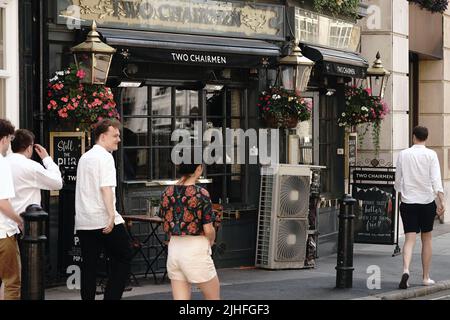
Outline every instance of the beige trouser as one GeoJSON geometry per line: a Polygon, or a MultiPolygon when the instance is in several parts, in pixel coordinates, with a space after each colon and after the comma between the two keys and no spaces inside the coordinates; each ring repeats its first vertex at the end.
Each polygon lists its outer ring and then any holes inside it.
{"type": "Polygon", "coordinates": [[[15,236],[11,236],[6,238],[0,239],[0,278],[2,281],[4,288],[4,300],[20,300],[21,288],[21,266],[19,248],[15,236]]]}

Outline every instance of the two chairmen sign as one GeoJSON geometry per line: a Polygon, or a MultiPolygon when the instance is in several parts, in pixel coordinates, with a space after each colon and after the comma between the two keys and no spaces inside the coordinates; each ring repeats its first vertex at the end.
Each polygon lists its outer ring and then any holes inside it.
{"type": "Polygon", "coordinates": [[[396,208],[396,192],[393,185],[395,178],[395,172],[378,171],[361,171],[357,170],[353,172],[352,196],[357,200],[355,207],[355,220],[354,229],[355,243],[391,244],[395,244],[395,229],[397,221],[396,208]],[[359,180],[359,183],[355,183],[355,180],[359,180]]]}

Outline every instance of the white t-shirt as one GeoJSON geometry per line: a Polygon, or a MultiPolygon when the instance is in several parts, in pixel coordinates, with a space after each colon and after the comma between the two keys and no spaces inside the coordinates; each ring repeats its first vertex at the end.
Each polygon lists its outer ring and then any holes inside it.
{"type": "Polygon", "coordinates": [[[50,156],[43,159],[44,168],[41,164],[28,158],[21,154],[17,153],[11,153],[5,158],[9,163],[14,181],[14,188],[16,196],[10,200],[15,211],[19,214],[25,211],[26,207],[31,204],[41,204],[41,190],[58,190],[62,188],[62,180],[59,168],[53,161],[50,156]]]}
{"type": "Polygon", "coordinates": [[[102,147],[96,144],[91,150],[82,155],[78,163],[75,200],[75,230],[89,230],[102,229],[106,227],[108,222],[108,214],[102,198],[101,187],[112,187],[113,193],[113,198],[115,214],[115,225],[125,222],[115,208],[116,204],[115,190],[116,184],[116,172],[113,155],[102,147]]]}
{"type": "MultiPolygon", "coordinates": [[[[0,153],[0,198],[1,200],[14,198],[15,194],[13,180],[9,164],[4,157],[0,153]]],[[[0,239],[2,239],[11,236],[20,232],[17,223],[12,220],[4,215],[0,210],[0,239]]]]}
{"type": "Polygon", "coordinates": [[[438,192],[443,192],[439,162],[436,152],[427,148],[423,145],[413,145],[411,148],[401,151],[398,157],[396,167],[396,176],[395,187],[396,191],[401,193],[401,198],[402,202],[412,204],[427,204],[434,201],[438,192]]]}

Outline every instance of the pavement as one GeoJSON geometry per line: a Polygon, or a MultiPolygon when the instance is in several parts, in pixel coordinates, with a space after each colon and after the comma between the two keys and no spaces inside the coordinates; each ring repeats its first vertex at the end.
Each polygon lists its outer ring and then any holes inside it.
{"type": "MultiPolygon", "coordinates": [[[[431,269],[431,278],[435,280],[437,284],[430,286],[423,286],[421,276],[420,237],[417,238],[410,270],[409,288],[401,291],[398,286],[402,272],[402,255],[392,256],[395,246],[391,245],[354,244],[353,268],[353,288],[336,289],[336,254],[320,257],[316,260],[316,267],[312,269],[280,270],[267,270],[250,267],[219,269],[218,273],[221,285],[221,296],[223,300],[396,300],[418,298],[450,289],[450,271],[448,267],[450,256],[450,224],[441,224],[437,220],[433,234],[433,257],[431,269]]],[[[161,284],[154,284],[152,277],[148,278],[138,278],[139,284],[123,294],[123,300],[172,300],[170,283],[166,280],[161,284]]],[[[46,288],[46,300],[80,300],[79,290],[74,289],[70,290],[66,287],[46,288]]],[[[202,296],[197,288],[193,288],[192,300],[201,300],[202,296]]],[[[400,237],[400,246],[402,249],[404,238],[400,237]]],[[[102,299],[103,295],[98,295],[96,299],[102,299]]]]}

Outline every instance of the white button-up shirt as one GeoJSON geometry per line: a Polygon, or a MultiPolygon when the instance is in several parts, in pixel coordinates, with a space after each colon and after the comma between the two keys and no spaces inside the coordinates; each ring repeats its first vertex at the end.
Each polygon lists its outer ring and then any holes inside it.
{"type": "Polygon", "coordinates": [[[113,155],[101,146],[96,144],[91,150],[82,155],[78,163],[75,202],[75,230],[87,230],[102,229],[106,227],[108,223],[108,213],[102,198],[101,187],[112,187],[113,193],[113,198],[115,214],[115,224],[125,223],[123,219],[116,209],[116,198],[115,194],[116,180],[116,170],[113,155]]]}
{"type": "MultiPolygon", "coordinates": [[[[15,194],[13,180],[10,167],[8,162],[0,153],[0,200],[10,199],[14,198],[15,194]]],[[[18,226],[16,222],[9,218],[0,211],[0,240],[5,238],[20,232],[18,226]]]]}
{"type": "Polygon", "coordinates": [[[401,151],[398,157],[396,167],[396,174],[395,189],[401,193],[401,199],[403,203],[427,204],[434,201],[438,192],[443,192],[439,162],[436,152],[427,148],[423,145],[413,145],[411,148],[401,151]]]}
{"type": "Polygon", "coordinates": [[[51,157],[47,157],[42,160],[44,167],[39,163],[28,158],[22,154],[18,153],[11,153],[6,158],[10,165],[14,183],[15,197],[11,199],[11,204],[15,211],[19,214],[23,213],[28,205],[33,204],[41,205],[41,190],[58,190],[62,188],[63,182],[59,168],[53,161],[51,157]]]}

